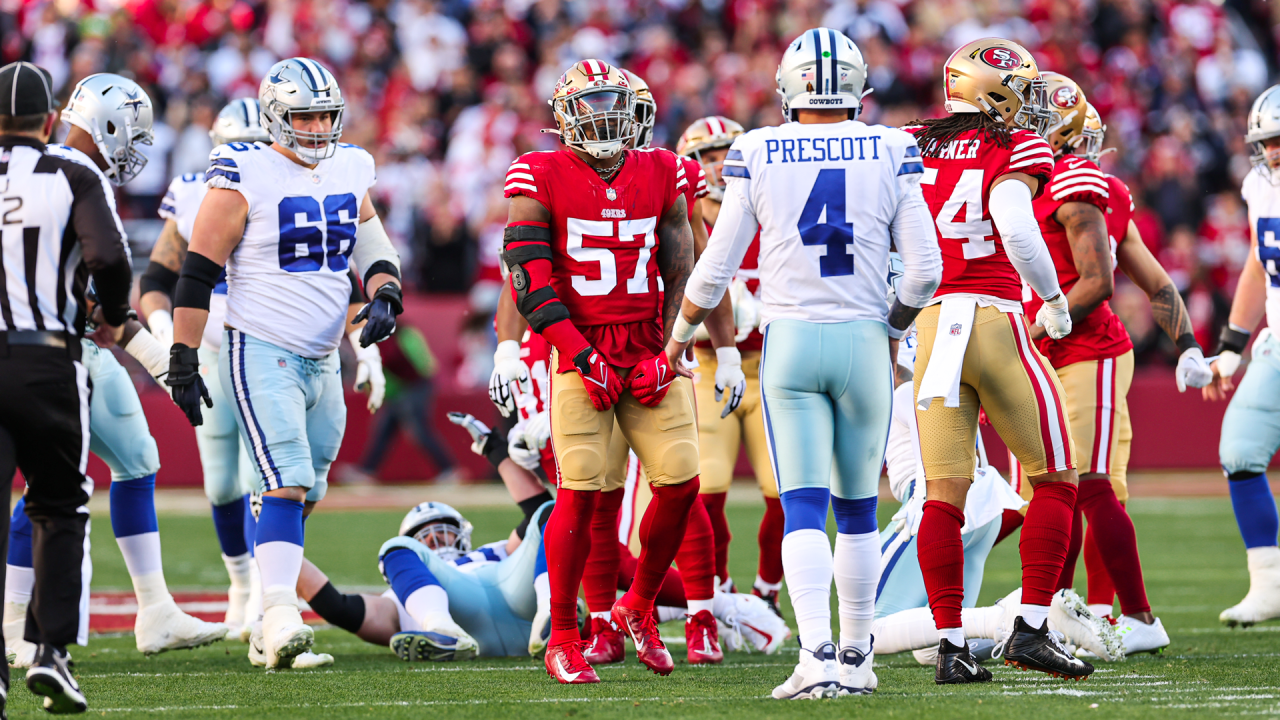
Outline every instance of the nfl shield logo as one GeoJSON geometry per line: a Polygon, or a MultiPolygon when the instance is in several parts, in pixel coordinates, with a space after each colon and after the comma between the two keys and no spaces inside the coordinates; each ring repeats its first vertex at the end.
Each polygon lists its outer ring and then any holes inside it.
{"type": "Polygon", "coordinates": [[[962,329],[962,324],[957,323],[950,326],[950,335],[955,336],[961,335],[962,329]]]}
{"type": "Polygon", "coordinates": [[[617,199],[617,195],[616,190],[612,188],[608,188],[606,191],[606,196],[608,200],[613,201],[617,199]]]}
{"type": "MultiPolygon", "coordinates": [[[[287,367],[287,362],[283,359],[278,359],[277,361],[279,367],[283,368],[287,367]]],[[[954,335],[954,331],[953,329],[953,333],[954,335]]]]}

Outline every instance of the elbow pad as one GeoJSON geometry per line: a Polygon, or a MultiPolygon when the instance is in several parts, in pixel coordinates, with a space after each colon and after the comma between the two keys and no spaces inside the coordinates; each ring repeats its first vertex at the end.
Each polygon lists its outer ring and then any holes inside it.
{"type": "Polygon", "coordinates": [[[550,243],[551,235],[549,227],[542,223],[508,225],[504,233],[504,249],[501,257],[510,272],[511,284],[518,310],[529,323],[532,331],[541,334],[548,326],[571,317],[550,284],[552,252],[550,243]]]}
{"type": "Polygon", "coordinates": [[[173,297],[179,278],[179,274],[152,260],[140,278],[140,293],[144,295],[150,292],[160,292],[169,297],[173,297]]]}
{"type": "Polygon", "coordinates": [[[1052,297],[1060,292],[1056,271],[1040,231],[1032,206],[1031,190],[1024,182],[1014,180],[1001,183],[991,190],[988,207],[992,220],[1000,234],[1003,245],[1011,263],[1027,283],[1043,298],[1052,297]]]}
{"type": "Polygon", "coordinates": [[[174,307],[185,307],[208,310],[210,305],[210,297],[223,271],[223,267],[201,254],[189,251],[183,264],[183,268],[174,291],[174,307]]]}
{"type": "Polygon", "coordinates": [[[356,243],[350,259],[360,271],[364,283],[367,287],[370,279],[374,274],[383,273],[393,276],[397,281],[401,281],[400,259],[379,217],[375,214],[371,219],[359,224],[356,233],[356,243]]]}

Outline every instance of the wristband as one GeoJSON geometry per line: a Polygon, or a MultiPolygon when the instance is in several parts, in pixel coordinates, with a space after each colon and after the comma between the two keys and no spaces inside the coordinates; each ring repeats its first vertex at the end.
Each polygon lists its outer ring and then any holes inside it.
{"type": "Polygon", "coordinates": [[[891,340],[900,341],[906,334],[908,329],[903,329],[899,330],[891,325],[886,323],[888,336],[891,340]]]}
{"type": "Polygon", "coordinates": [[[1216,356],[1225,350],[1242,355],[1249,341],[1251,333],[1229,323],[1220,332],[1218,349],[1215,353],[1216,356]]]}
{"type": "Polygon", "coordinates": [[[170,356],[169,349],[156,340],[147,329],[140,329],[124,348],[125,352],[132,356],[147,369],[148,373],[158,380],[169,372],[169,366],[170,356]]]}
{"type": "Polygon", "coordinates": [[[1194,348],[1201,349],[1192,332],[1187,332],[1178,337],[1175,341],[1176,346],[1180,355],[1190,349],[1194,348]]]}
{"type": "Polygon", "coordinates": [[[684,317],[682,313],[678,313],[672,329],[672,339],[680,343],[687,343],[693,338],[698,326],[690,324],[684,317]]]}

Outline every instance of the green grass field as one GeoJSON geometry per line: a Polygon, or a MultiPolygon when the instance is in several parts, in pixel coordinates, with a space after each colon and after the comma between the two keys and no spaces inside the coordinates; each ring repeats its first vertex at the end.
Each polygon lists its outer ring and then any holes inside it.
{"type": "MultiPolygon", "coordinates": [[[[217,718],[513,718],[701,717],[912,718],[1194,717],[1280,714],[1280,624],[1232,631],[1218,625],[1217,612],[1239,600],[1248,588],[1243,549],[1227,498],[1183,500],[1136,499],[1130,507],[1138,528],[1151,600],[1174,640],[1163,656],[1143,656],[1100,668],[1088,682],[1069,684],[1040,675],[994,666],[995,682],[977,687],[939,688],[932,684],[932,670],[917,666],[909,654],[876,658],[880,687],[873,696],[820,702],[781,703],[766,696],[787,675],[796,658],[794,642],[777,655],[732,654],[722,666],[692,669],[683,664],[683,646],[673,647],[678,667],[667,679],[648,673],[630,656],[625,664],[601,668],[601,685],[562,688],[545,675],[540,661],[529,658],[485,659],[463,664],[405,664],[384,648],[368,645],[338,629],[319,630],[316,645],[338,658],[329,670],[266,672],[249,667],[244,645],[234,642],[146,659],[135,651],[132,637],[95,637],[87,648],[75,649],[78,675],[90,702],[90,714],[114,717],[217,718]]],[[[320,512],[308,521],[307,554],[340,586],[377,586],[376,549],[398,526],[399,512],[320,512]]],[[[166,569],[171,588],[218,587],[226,582],[210,520],[202,515],[161,517],[166,569]]],[[[756,506],[729,506],[734,533],[732,564],[740,587],[754,578],[756,506]]],[[[95,589],[130,587],[124,565],[105,521],[99,521],[94,535],[95,589]]],[[[995,549],[988,566],[981,604],[991,603],[1020,583],[1016,544],[1008,541],[995,549]]],[[[516,509],[463,509],[476,526],[476,544],[504,537],[519,517],[516,509]]],[[[9,702],[11,717],[35,717],[39,706],[17,672],[9,702]]],[[[674,625],[663,634],[683,634],[674,625]]]]}

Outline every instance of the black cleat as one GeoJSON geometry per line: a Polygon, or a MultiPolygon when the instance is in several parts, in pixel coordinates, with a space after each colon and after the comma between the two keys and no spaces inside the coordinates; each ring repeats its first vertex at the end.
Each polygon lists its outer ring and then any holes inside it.
{"type": "Polygon", "coordinates": [[[970,652],[967,644],[960,648],[943,637],[939,644],[935,678],[935,684],[961,684],[990,682],[993,678],[990,671],[980,665],[970,652]]]}
{"type": "Polygon", "coordinates": [[[1039,629],[1032,629],[1020,616],[1015,620],[1013,632],[1004,642],[1003,653],[1005,664],[1027,670],[1034,670],[1065,679],[1078,681],[1086,679],[1095,670],[1091,664],[1071,655],[1048,629],[1047,624],[1039,629]]]}
{"type": "Polygon", "coordinates": [[[37,651],[37,663],[27,673],[26,682],[29,689],[33,694],[44,696],[44,710],[54,714],[82,713],[86,711],[87,703],[69,669],[69,657],[65,649],[58,649],[49,645],[40,645],[37,651]]]}

